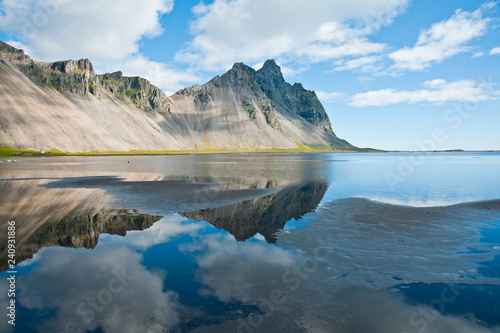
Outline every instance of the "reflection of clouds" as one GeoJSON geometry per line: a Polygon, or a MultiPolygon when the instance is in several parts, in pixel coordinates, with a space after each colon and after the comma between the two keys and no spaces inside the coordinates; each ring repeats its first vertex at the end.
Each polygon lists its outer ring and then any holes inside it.
{"type": "Polygon", "coordinates": [[[118,244],[142,250],[146,250],[154,245],[167,242],[173,238],[182,234],[188,234],[193,235],[205,227],[205,225],[201,223],[193,223],[187,222],[188,219],[177,214],[175,215],[164,217],[149,228],[141,231],[127,231],[126,237],[122,237],[114,235],[105,234],[101,235],[100,243],[118,244]]]}
{"type": "Polygon", "coordinates": [[[199,272],[199,278],[208,288],[204,293],[215,296],[224,302],[239,301],[246,302],[254,300],[268,298],[272,290],[281,287],[283,273],[291,269],[298,260],[299,256],[295,251],[258,241],[251,242],[237,242],[233,236],[225,234],[215,234],[206,236],[200,240],[201,244],[197,244],[181,247],[182,250],[190,252],[201,252],[195,259],[200,268],[199,272]]]}
{"type": "Polygon", "coordinates": [[[408,304],[400,293],[392,293],[386,290],[369,290],[362,288],[347,288],[333,296],[338,306],[328,312],[328,306],[321,307],[330,318],[343,318],[342,323],[328,323],[314,316],[306,316],[303,324],[313,327],[319,325],[327,326],[329,331],[342,332],[362,332],[385,333],[389,332],[412,333],[416,332],[449,333],[487,333],[500,332],[500,327],[486,327],[473,317],[461,317],[453,315],[444,315],[438,312],[428,305],[414,305],[408,304]]]}
{"type": "Polygon", "coordinates": [[[142,255],[125,247],[98,246],[95,250],[47,248],[38,253],[36,262],[31,272],[20,279],[18,285],[21,291],[17,296],[21,305],[29,309],[41,311],[52,309],[56,311],[57,316],[42,323],[39,328],[42,332],[55,332],[64,331],[68,327],[77,327],[83,330],[93,330],[99,326],[106,332],[160,332],[165,328],[175,326],[178,322],[178,302],[173,292],[163,290],[163,280],[161,276],[147,270],[141,263],[142,255]]]}
{"type": "Polygon", "coordinates": [[[453,205],[463,203],[468,201],[470,202],[474,201],[474,198],[469,198],[469,200],[462,197],[454,199],[450,198],[420,198],[422,199],[414,198],[408,198],[404,199],[400,198],[385,197],[375,196],[365,196],[363,197],[372,201],[377,202],[394,205],[414,207],[441,207],[453,205]]]}

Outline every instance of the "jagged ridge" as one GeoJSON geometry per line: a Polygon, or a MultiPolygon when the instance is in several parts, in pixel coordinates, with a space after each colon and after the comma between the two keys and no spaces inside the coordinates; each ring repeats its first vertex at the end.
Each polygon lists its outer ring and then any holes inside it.
{"type": "MultiPolygon", "coordinates": [[[[217,76],[204,85],[186,88],[171,96],[173,103],[177,103],[183,110],[196,110],[199,114],[207,116],[214,116],[214,109],[228,109],[240,111],[240,119],[245,115],[260,128],[263,121],[283,138],[282,145],[295,146],[296,142],[317,147],[353,148],[349,143],[336,137],[325,110],[314,91],[306,90],[299,82],[292,85],[285,81],[280,68],[273,60],[268,60],[258,72],[242,63],[237,63],[227,72],[221,76],[217,76]]],[[[219,124],[219,130],[225,130],[224,124],[219,124]]],[[[247,129],[251,130],[252,126],[248,125],[247,129]]],[[[266,134],[272,136],[277,133],[266,134]]],[[[202,124],[206,127],[210,125],[202,124]]]]}
{"type": "Polygon", "coordinates": [[[255,72],[255,78],[260,87],[267,97],[274,102],[275,107],[279,107],[291,113],[295,113],[320,129],[324,131],[333,133],[330,122],[325,110],[316,95],[314,91],[304,89],[301,83],[290,84],[284,80],[281,70],[274,60],[267,60],[261,69],[255,72]]]}
{"type": "Polygon", "coordinates": [[[298,83],[291,85],[284,80],[279,66],[272,60],[267,61],[261,69],[257,71],[241,63],[236,63],[231,70],[221,76],[217,76],[205,84],[186,88],[169,97],[146,79],[138,77],[124,77],[120,71],[97,76],[89,59],[60,61],[52,63],[35,62],[22,51],[0,41],[0,73],[4,86],[4,97],[8,99],[0,108],[3,132],[0,132],[0,144],[22,149],[34,149],[47,150],[54,148],[66,151],[124,150],[203,149],[207,148],[228,149],[238,149],[295,148],[299,145],[318,147],[348,149],[353,147],[347,142],[336,137],[332,130],[327,114],[313,91],[306,90],[298,83]],[[31,86],[17,74],[14,68],[20,71],[40,89],[31,86]]]}

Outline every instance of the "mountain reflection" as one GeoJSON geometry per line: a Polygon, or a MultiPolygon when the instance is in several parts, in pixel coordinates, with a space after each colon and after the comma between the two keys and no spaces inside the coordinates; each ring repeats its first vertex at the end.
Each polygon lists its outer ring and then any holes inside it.
{"type": "MultiPolygon", "coordinates": [[[[211,189],[209,183],[165,181],[143,182],[123,182],[109,178],[112,189],[91,187],[88,183],[92,181],[103,181],[103,179],[83,178],[77,183],[66,182],[32,179],[0,182],[0,193],[10,193],[9,198],[3,202],[0,214],[3,220],[16,220],[16,264],[31,257],[42,248],[55,246],[95,248],[101,234],[105,233],[110,234],[125,235],[128,230],[144,230],[149,228],[172,208],[202,208],[181,213],[183,217],[199,221],[204,220],[218,228],[226,230],[238,240],[243,241],[259,233],[270,243],[276,243],[275,231],[283,228],[286,222],[292,219],[298,219],[303,215],[315,209],[322,199],[327,189],[327,183],[322,181],[308,181],[280,186],[270,180],[264,184],[266,189],[235,189],[236,185],[228,185],[224,182],[220,182],[222,189],[211,189]],[[154,216],[137,212],[151,212],[147,208],[147,202],[155,201],[151,197],[159,198],[158,193],[162,193],[160,202],[154,202],[157,209],[154,216]],[[124,195],[129,199],[124,201],[114,193],[116,184],[121,184],[131,192],[124,195]],[[273,187],[279,187],[273,194],[249,200],[247,193],[263,194],[268,194],[273,187]],[[185,203],[190,196],[202,195],[202,202],[185,203]],[[115,207],[131,207],[134,209],[116,209],[115,207]],[[204,191],[198,192],[197,187],[203,187],[204,191]],[[144,190],[138,186],[147,187],[148,191],[144,190]]],[[[0,253],[0,271],[7,270],[6,224],[1,226],[0,253]]]]}
{"type": "MultiPolygon", "coordinates": [[[[99,237],[103,233],[125,236],[126,232],[132,230],[143,230],[149,228],[156,222],[160,220],[163,216],[158,216],[146,214],[139,214],[136,210],[118,209],[103,209],[95,214],[89,212],[75,216],[70,215],[56,221],[45,223],[40,227],[24,242],[18,244],[16,256],[17,262],[21,262],[26,259],[30,258],[42,248],[57,246],[78,248],[83,247],[92,249],[96,247],[99,237]]],[[[6,263],[2,262],[1,271],[7,269],[6,263]]],[[[4,258],[5,246],[2,246],[1,250],[4,258]]]]}
{"type": "Polygon", "coordinates": [[[303,183],[288,185],[271,195],[265,197],[252,200],[244,201],[222,207],[199,210],[181,213],[182,216],[199,221],[203,220],[210,223],[219,229],[223,229],[230,233],[239,241],[243,241],[259,233],[264,236],[267,242],[272,243],[276,242],[275,232],[285,226],[286,222],[292,219],[298,219],[305,214],[314,210],[319,204],[326,192],[328,186],[325,182],[319,181],[309,181],[303,183]]]}

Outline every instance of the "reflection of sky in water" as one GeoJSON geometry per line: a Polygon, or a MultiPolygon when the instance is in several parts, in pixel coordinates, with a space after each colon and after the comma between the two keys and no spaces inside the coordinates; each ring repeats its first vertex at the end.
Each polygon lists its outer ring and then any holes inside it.
{"type": "MultiPolygon", "coordinates": [[[[472,311],[494,325],[496,310],[481,303],[473,297],[483,297],[483,301],[490,305],[497,304],[497,286],[467,285],[457,288],[462,293],[440,313],[431,311],[446,284],[414,284],[397,286],[391,291],[353,287],[334,293],[326,288],[324,276],[304,265],[307,255],[290,247],[269,244],[259,235],[244,242],[237,242],[234,237],[205,222],[198,222],[174,215],[162,219],[145,231],[129,231],[125,237],[103,234],[95,250],[84,249],[46,248],[38,252],[35,257],[18,266],[18,317],[23,319],[16,328],[19,332],[34,331],[35,326],[42,332],[64,331],[65,324],[92,331],[98,326],[105,332],[159,332],[168,327],[180,327],[184,332],[208,325],[220,325],[227,319],[245,319],[250,314],[265,314],[259,305],[268,300],[276,289],[284,293],[287,300],[309,303],[321,302],[323,297],[330,297],[329,306],[317,305],[316,309],[325,315],[335,318],[352,318],[344,331],[345,325],[335,326],[337,332],[390,332],[396,328],[400,331],[415,331],[425,326],[435,332],[491,332],[486,327],[464,316],[472,311]],[[318,286],[327,296],[316,296],[318,286]]],[[[293,304],[286,304],[280,309],[289,316],[292,322],[297,310],[293,304]]],[[[497,238],[486,230],[483,235],[489,243],[497,238]]],[[[234,331],[239,327],[235,326],[229,331],[234,331]]]]}
{"type": "Polygon", "coordinates": [[[244,243],[204,222],[197,222],[175,215],[164,218],[145,231],[129,231],[127,236],[103,235],[95,249],[71,249],[54,247],[40,250],[33,259],[27,260],[18,266],[18,301],[19,331],[35,331],[35,326],[43,332],[64,331],[66,324],[81,329],[93,330],[99,326],[106,332],[160,332],[165,328],[180,325],[186,329],[221,322],[230,317],[239,317],[263,313],[251,302],[260,295],[263,299],[274,289],[268,282],[274,280],[279,281],[282,273],[301,256],[295,251],[272,245],[262,240],[252,239],[244,243]]]}
{"type": "Polygon", "coordinates": [[[330,161],[329,170],[331,185],[323,200],[325,202],[339,198],[358,197],[364,197],[388,203],[417,206],[436,206],[475,201],[500,199],[500,153],[437,153],[422,155],[418,153],[387,153],[385,154],[334,154],[326,155],[330,161]],[[411,166],[410,162],[414,159],[418,161],[418,156],[424,156],[421,162],[415,166],[411,166]]]}

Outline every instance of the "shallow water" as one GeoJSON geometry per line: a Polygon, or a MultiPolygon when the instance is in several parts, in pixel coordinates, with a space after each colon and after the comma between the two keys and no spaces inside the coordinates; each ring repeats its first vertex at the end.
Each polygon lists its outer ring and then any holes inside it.
{"type": "MultiPolygon", "coordinates": [[[[1,320],[0,330],[8,332],[158,332],[167,331],[305,332],[500,332],[500,233],[500,153],[395,153],[343,154],[238,154],[174,156],[19,158],[19,163],[0,163],[1,264],[0,289],[7,291],[9,271],[16,270],[16,327],[1,320]],[[6,243],[7,221],[16,220],[16,267],[8,268],[6,243]]],[[[0,301],[4,310],[12,298],[2,291],[0,301]]]]}

